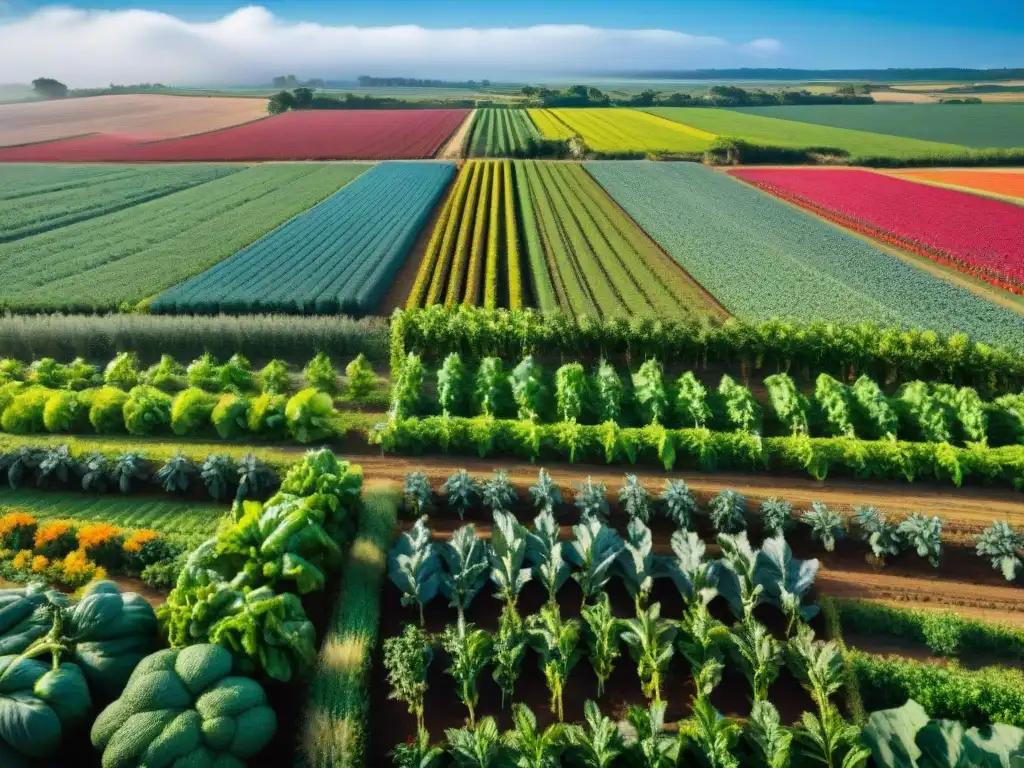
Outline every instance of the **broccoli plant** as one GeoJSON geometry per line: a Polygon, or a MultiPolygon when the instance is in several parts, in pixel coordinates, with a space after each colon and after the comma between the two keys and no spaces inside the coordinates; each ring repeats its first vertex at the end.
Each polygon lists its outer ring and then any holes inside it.
{"type": "Polygon", "coordinates": [[[609,509],[606,494],[606,486],[602,483],[594,483],[589,475],[584,483],[580,483],[574,502],[576,507],[579,511],[581,520],[592,518],[603,522],[607,521],[609,509]]]}
{"type": "Polygon", "coordinates": [[[200,475],[208,491],[213,499],[219,500],[229,497],[238,477],[238,469],[230,456],[223,454],[209,454],[203,462],[200,469],[200,475]]]}
{"type": "Polygon", "coordinates": [[[744,735],[753,753],[757,764],[769,768],[787,768],[790,764],[792,733],[782,725],[780,714],[774,705],[768,701],[759,701],[753,705],[744,735]]]}
{"type": "Polygon", "coordinates": [[[237,483],[236,500],[265,496],[278,482],[277,475],[270,467],[251,453],[247,453],[239,458],[235,466],[237,483]]]}
{"type": "Polygon", "coordinates": [[[563,558],[563,545],[559,540],[559,529],[551,511],[543,511],[534,519],[534,529],[528,533],[527,556],[532,565],[532,575],[545,587],[549,604],[555,604],[557,592],[569,577],[571,570],[570,564],[563,558]]]}
{"type": "Polygon", "coordinates": [[[1020,552],[1024,547],[1024,536],[1014,531],[1007,521],[996,521],[977,537],[976,551],[979,557],[989,557],[993,568],[1002,572],[1007,581],[1015,581],[1022,565],[1020,552]]]}
{"type": "Polygon", "coordinates": [[[569,363],[558,368],[555,375],[556,402],[559,418],[564,421],[576,421],[581,418],[586,400],[586,387],[587,381],[583,366],[578,363],[569,363]]]}
{"type": "Polygon", "coordinates": [[[773,496],[761,503],[760,510],[760,515],[763,528],[766,535],[773,536],[784,532],[792,516],[793,507],[791,503],[773,496]]]}
{"type": "Polygon", "coordinates": [[[764,378],[764,383],[769,395],[770,403],[778,421],[793,435],[807,435],[809,431],[808,416],[810,405],[807,399],[797,388],[789,374],[781,373],[764,378]]]}
{"type": "Polygon", "coordinates": [[[538,613],[530,616],[527,625],[528,642],[537,655],[539,665],[544,674],[551,697],[550,711],[557,716],[559,723],[564,721],[563,702],[564,687],[569,675],[581,656],[579,645],[581,627],[579,619],[562,620],[557,605],[545,604],[538,613]]]}
{"type": "Polygon", "coordinates": [[[636,663],[643,693],[650,700],[661,702],[661,682],[674,652],[673,642],[677,629],[673,622],[660,619],[660,603],[654,603],[645,610],[638,612],[635,618],[623,621],[622,639],[636,663]]]}
{"type": "Polygon", "coordinates": [[[553,513],[563,500],[560,488],[552,479],[546,469],[540,468],[538,475],[538,481],[528,489],[534,504],[539,511],[553,513]]]}
{"type": "Polygon", "coordinates": [[[834,551],[836,541],[844,537],[845,531],[842,518],[839,513],[829,509],[822,501],[812,501],[812,508],[802,515],[801,521],[810,527],[811,538],[821,541],[826,551],[830,552],[834,551]]]}
{"type": "Polygon", "coordinates": [[[449,605],[457,609],[460,623],[464,620],[464,613],[487,579],[488,565],[488,550],[487,543],[478,537],[473,525],[466,525],[458,529],[440,549],[444,568],[441,574],[440,590],[449,600],[449,605]]]}
{"type": "Polygon", "coordinates": [[[404,479],[403,490],[404,498],[407,509],[411,510],[414,516],[421,517],[431,505],[433,493],[427,475],[423,472],[407,472],[404,479]]]}
{"type": "Polygon", "coordinates": [[[774,537],[765,540],[756,556],[754,582],[763,589],[760,601],[776,606],[788,619],[787,636],[791,633],[798,620],[810,621],[819,613],[818,605],[801,605],[813,585],[819,566],[818,559],[802,560],[793,557],[790,547],[781,533],[774,537]]]}
{"type": "Polygon", "coordinates": [[[861,539],[869,544],[874,558],[881,563],[888,556],[898,555],[902,547],[901,537],[896,525],[887,522],[883,513],[873,506],[861,506],[856,509],[853,522],[861,539]]]}
{"type": "Polygon", "coordinates": [[[679,530],[671,536],[672,555],[661,557],[658,566],[660,571],[674,582],[687,603],[695,596],[710,593],[709,599],[714,593],[711,564],[704,559],[706,548],[704,542],[696,532],[679,530]]]}
{"type": "Polygon", "coordinates": [[[762,431],[762,414],[761,407],[753,396],[749,388],[738,384],[728,375],[724,375],[720,382],[718,392],[724,406],[726,421],[733,430],[760,435],[762,431]]]}
{"type": "Polygon", "coordinates": [[[756,607],[762,600],[764,586],[757,583],[756,576],[757,553],[753,550],[745,531],[735,535],[723,534],[718,535],[718,542],[721,548],[721,558],[713,563],[711,571],[713,580],[717,585],[719,593],[727,600],[734,615],[742,620],[748,620],[756,607]]]}
{"type": "Polygon", "coordinates": [[[441,637],[441,645],[451,658],[451,665],[446,671],[456,681],[458,697],[468,708],[470,729],[476,726],[475,711],[478,700],[477,680],[481,671],[491,661],[492,643],[490,635],[484,630],[475,628],[472,624],[467,624],[461,614],[456,625],[446,627],[441,637]]]}
{"type": "Polygon", "coordinates": [[[492,651],[494,665],[492,677],[502,690],[502,709],[514,694],[515,684],[519,677],[526,646],[526,637],[522,621],[514,607],[506,605],[501,614],[498,631],[494,638],[492,651]]]}
{"type": "Polygon", "coordinates": [[[663,372],[661,364],[656,360],[652,359],[644,362],[633,376],[634,395],[642,419],[645,424],[665,424],[668,414],[668,399],[663,378],[663,372]]]}
{"type": "Polygon", "coordinates": [[[446,357],[437,373],[437,390],[439,403],[444,416],[463,415],[468,412],[468,406],[470,391],[469,374],[458,353],[451,353],[446,357]]]}
{"type": "Polygon", "coordinates": [[[126,494],[130,492],[133,481],[147,480],[148,476],[144,455],[138,452],[128,451],[120,454],[115,458],[112,471],[112,479],[116,482],[121,493],[126,494]]]}
{"type": "Polygon", "coordinates": [[[518,418],[522,420],[537,421],[544,406],[544,400],[546,395],[542,369],[531,356],[527,356],[515,367],[509,377],[513,398],[518,410],[518,418]]]}
{"type": "Polygon", "coordinates": [[[465,515],[472,507],[479,494],[477,482],[470,476],[466,470],[462,469],[457,471],[446,480],[442,487],[448,507],[458,513],[460,520],[465,519],[465,515]]]}
{"type": "Polygon", "coordinates": [[[664,505],[666,516],[674,523],[678,529],[688,529],[697,510],[697,504],[690,490],[683,479],[667,480],[658,500],[664,505]]]}
{"type": "Polygon", "coordinates": [[[618,499],[630,519],[636,519],[646,524],[650,518],[650,504],[647,490],[634,474],[626,474],[624,484],[618,493],[618,499]]]}
{"type": "Polygon", "coordinates": [[[81,463],[82,480],[81,485],[83,491],[93,491],[99,493],[105,492],[110,475],[110,463],[102,453],[94,452],[87,456],[81,463]]]}
{"type": "Polygon", "coordinates": [[[729,489],[723,489],[712,500],[709,507],[709,515],[713,528],[720,533],[736,533],[746,528],[746,501],[743,495],[729,489]]]}
{"type": "Polygon", "coordinates": [[[480,495],[483,505],[496,513],[510,511],[516,502],[518,497],[508,477],[508,473],[503,470],[495,470],[493,478],[483,481],[480,488],[480,495]]]}
{"type": "Polygon", "coordinates": [[[303,371],[303,375],[306,386],[334,395],[337,391],[337,384],[338,374],[330,358],[326,353],[321,351],[312,358],[303,371]]]}
{"type": "Polygon", "coordinates": [[[938,516],[928,517],[919,513],[914,513],[903,520],[897,528],[897,532],[909,548],[913,548],[921,558],[926,558],[934,567],[938,568],[942,547],[941,534],[943,525],[942,520],[938,516]]]}
{"type": "Polygon", "coordinates": [[[524,566],[527,549],[528,531],[511,513],[495,511],[489,552],[491,569],[490,578],[496,587],[495,597],[504,600],[509,610],[515,610],[518,597],[524,585],[531,580],[531,569],[524,566]]]}
{"type": "Polygon", "coordinates": [[[421,517],[410,530],[401,535],[389,554],[388,574],[390,579],[402,593],[401,601],[403,606],[416,604],[419,610],[420,626],[425,626],[424,607],[437,595],[440,585],[440,560],[425,518],[421,517]]]}
{"type": "Polygon", "coordinates": [[[769,687],[778,677],[782,660],[782,649],[780,644],[760,622],[750,619],[739,624],[730,635],[734,659],[750,685],[754,704],[767,700],[769,687]]]}
{"type": "Polygon", "coordinates": [[[154,475],[154,480],[158,482],[165,492],[172,493],[176,492],[183,493],[188,490],[193,480],[199,473],[197,466],[179,450],[176,454],[169,459],[154,475]]]}
{"type": "Polygon", "coordinates": [[[428,636],[420,627],[406,624],[402,634],[385,640],[383,644],[383,661],[392,690],[388,697],[406,704],[410,713],[415,715],[418,729],[424,729],[424,702],[427,689],[427,673],[433,658],[433,650],[428,636]]]}
{"type": "Polygon", "coordinates": [[[607,593],[602,593],[599,599],[592,604],[583,608],[581,612],[585,638],[588,649],[588,657],[598,682],[598,698],[603,695],[605,684],[613,672],[615,660],[620,656],[619,646],[623,629],[622,622],[614,617],[610,607],[610,603],[607,593]]]}
{"type": "Polygon", "coordinates": [[[649,528],[636,517],[628,523],[626,539],[618,556],[618,567],[628,591],[634,600],[636,611],[641,611],[645,605],[657,574],[655,557],[653,553],[653,540],[649,528]]]}
{"type": "Polygon", "coordinates": [[[351,400],[359,400],[364,399],[375,392],[377,388],[377,376],[363,353],[359,353],[353,360],[348,363],[345,369],[347,384],[346,397],[351,400]]]}
{"type": "Polygon", "coordinates": [[[501,359],[496,357],[486,357],[481,360],[475,379],[475,386],[474,397],[478,413],[486,416],[498,418],[505,414],[508,409],[509,392],[508,379],[501,359]]]}
{"type": "Polygon", "coordinates": [[[679,378],[677,383],[675,408],[679,422],[687,427],[704,428],[709,424],[712,418],[712,412],[708,402],[708,391],[692,372],[688,371],[679,378]]]}
{"type": "Polygon", "coordinates": [[[578,569],[572,573],[572,578],[579,584],[583,594],[583,602],[595,598],[604,588],[613,574],[613,566],[623,548],[623,543],[617,534],[603,523],[593,517],[587,517],[572,528],[575,538],[566,554],[568,558],[578,569]]]}
{"type": "Polygon", "coordinates": [[[623,403],[625,388],[622,380],[612,365],[602,358],[592,379],[595,404],[599,421],[617,423],[622,420],[623,410],[623,403]]]}

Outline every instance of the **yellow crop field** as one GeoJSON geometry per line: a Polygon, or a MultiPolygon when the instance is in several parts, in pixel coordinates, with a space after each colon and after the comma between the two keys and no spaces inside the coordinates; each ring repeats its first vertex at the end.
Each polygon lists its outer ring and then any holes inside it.
{"type": "Polygon", "coordinates": [[[574,109],[530,110],[532,116],[545,138],[566,138],[579,133],[588,148],[601,152],[673,152],[678,153],[701,152],[716,138],[715,134],[669,121],[637,110],[612,108],[582,108],[574,109]]]}

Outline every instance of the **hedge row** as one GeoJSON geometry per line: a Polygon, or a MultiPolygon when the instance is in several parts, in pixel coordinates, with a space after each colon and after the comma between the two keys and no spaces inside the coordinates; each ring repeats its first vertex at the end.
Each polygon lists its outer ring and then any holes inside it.
{"type": "Polygon", "coordinates": [[[439,452],[485,456],[512,455],[527,459],[621,463],[659,463],[667,470],[806,472],[818,481],[834,473],[863,479],[924,480],[959,486],[964,482],[1003,484],[1024,491],[1024,445],[990,448],[975,444],[963,449],[946,444],[862,440],[842,438],[776,437],[763,438],[742,432],[714,432],[702,429],[669,429],[656,425],[639,428],[621,428],[611,422],[593,426],[569,422],[541,425],[527,421],[450,417],[395,419],[369,435],[386,452],[414,453],[439,452]]]}
{"type": "Polygon", "coordinates": [[[296,763],[297,768],[361,768],[365,762],[372,662],[378,636],[382,589],[390,543],[395,531],[401,494],[396,488],[364,491],[356,538],[351,547],[348,563],[342,576],[342,587],[322,645],[317,670],[311,684],[309,702],[304,718],[296,763]]]}

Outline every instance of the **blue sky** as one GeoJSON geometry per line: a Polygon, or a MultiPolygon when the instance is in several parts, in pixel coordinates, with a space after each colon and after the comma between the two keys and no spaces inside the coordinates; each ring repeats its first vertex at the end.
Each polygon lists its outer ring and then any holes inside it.
{"type": "Polygon", "coordinates": [[[60,0],[56,3],[0,0],[0,72],[36,69],[49,63],[84,80],[105,79],[127,70],[167,81],[245,79],[252,68],[285,69],[307,76],[337,77],[361,73],[510,78],[522,66],[522,77],[643,68],[767,67],[846,68],[925,66],[989,67],[1024,66],[1024,0],[931,0],[831,0],[825,3],[796,0],[288,0],[264,0],[260,9],[243,10],[247,3],[219,0],[60,0]],[[410,24],[422,28],[417,34],[381,36],[366,29],[410,24]],[[524,30],[535,25],[556,25],[554,38],[524,30]],[[468,28],[472,33],[453,35],[442,31],[468,28]],[[646,37],[635,30],[668,31],[646,37]],[[130,13],[138,8],[167,16],[130,13]]]}

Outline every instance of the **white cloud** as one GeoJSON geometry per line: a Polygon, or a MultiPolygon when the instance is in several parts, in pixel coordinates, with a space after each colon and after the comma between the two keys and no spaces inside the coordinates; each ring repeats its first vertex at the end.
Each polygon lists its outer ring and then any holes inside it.
{"type": "Polygon", "coordinates": [[[677,31],[609,29],[580,25],[543,25],[521,28],[469,28],[429,29],[416,26],[362,27],[283,22],[263,7],[247,6],[210,23],[196,23],[147,10],[91,11],[56,6],[43,8],[26,17],[0,19],[0,69],[5,80],[26,81],[41,75],[55,77],[75,87],[136,82],[198,83],[261,82],[272,75],[293,72],[305,77],[343,78],[363,74],[402,76],[492,78],[653,69],[671,69],[742,65],[748,58],[775,54],[782,45],[767,38],[736,45],[716,36],[696,36],[677,31]]]}

